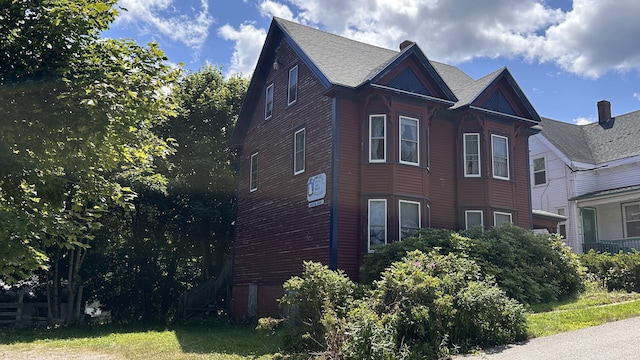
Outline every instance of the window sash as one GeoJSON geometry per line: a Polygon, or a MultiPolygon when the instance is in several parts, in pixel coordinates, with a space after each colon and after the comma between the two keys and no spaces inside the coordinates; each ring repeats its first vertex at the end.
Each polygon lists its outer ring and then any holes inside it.
{"type": "Polygon", "coordinates": [[[386,162],[386,115],[371,115],[369,123],[369,133],[370,141],[369,162],[386,162]]]}
{"type": "Polygon", "coordinates": [[[625,204],[624,207],[625,237],[636,237],[640,236],[640,203],[625,204]]]}
{"type": "Polygon", "coordinates": [[[498,212],[494,212],[494,226],[499,226],[505,223],[513,223],[512,218],[512,214],[510,213],[498,212]]]}
{"type": "Polygon", "coordinates": [[[399,203],[399,236],[401,240],[402,240],[416,232],[421,227],[420,204],[419,202],[406,201],[400,200],[399,203]]]}
{"type": "Polygon", "coordinates": [[[304,128],[295,132],[294,137],[294,175],[295,175],[305,172],[305,154],[306,132],[304,128]]]}
{"type": "Polygon", "coordinates": [[[255,153],[251,155],[250,163],[251,161],[250,168],[251,168],[250,175],[250,191],[252,192],[256,190],[257,190],[258,172],[258,153],[255,153]]]}
{"type": "Polygon", "coordinates": [[[472,134],[464,134],[464,177],[480,177],[480,147],[479,134],[474,133],[472,134]]]}
{"type": "Polygon", "coordinates": [[[534,175],[534,185],[537,185],[546,184],[547,180],[546,179],[546,169],[545,158],[544,157],[540,158],[533,159],[534,175]]]}
{"type": "Polygon", "coordinates": [[[492,151],[493,177],[496,178],[508,180],[509,178],[509,169],[508,146],[508,139],[505,137],[496,135],[492,135],[492,151]]]}
{"type": "Polygon", "coordinates": [[[479,225],[484,227],[483,220],[483,211],[481,210],[466,210],[465,213],[465,228],[468,229],[472,228],[479,225]]]}
{"type": "Polygon", "coordinates": [[[288,105],[290,105],[297,101],[298,76],[298,67],[297,65],[293,67],[293,68],[289,70],[288,91],[288,105]]]}
{"type": "Polygon", "coordinates": [[[400,162],[406,164],[415,165],[419,165],[419,125],[417,119],[400,116],[400,162]]]}
{"type": "Polygon", "coordinates": [[[267,87],[265,95],[265,119],[269,119],[272,115],[273,109],[273,99],[274,91],[273,84],[272,84],[267,87]]]}
{"type": "Polygon", "coordinates": [[[386,199],[370,199],[368,202],[368,251],[371,252],[373,246],[387,243],[387,204],[386,199]]]}

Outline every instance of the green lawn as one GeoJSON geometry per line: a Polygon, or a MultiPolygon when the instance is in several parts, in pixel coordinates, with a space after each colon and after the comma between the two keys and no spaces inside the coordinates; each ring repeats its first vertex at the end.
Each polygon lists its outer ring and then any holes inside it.
{"type": "MultiPolygon", "coordinates": [[[[41,329],[0,330],[0,358],[12,358],[34,360],[53,358],[92,359],[110,360],[119,359],[161,360],[166,359],[203,359],[224,360],[259,359],[263,360],[282,359],[278,347],[281,341],[278,335],[271,335],[257,332],[252,325],[234,326],[215,324],[198,324],[187,326],[179,326],[163,328],[153,327],[106,325],[50,329],[41,329]]],[[[574,301],[536,306],[528,316],[530,337],[539,337],[627,318],[640,315],[640,294],[631,294],[620,292],[608,292],[593,288],[574,301]]]]}

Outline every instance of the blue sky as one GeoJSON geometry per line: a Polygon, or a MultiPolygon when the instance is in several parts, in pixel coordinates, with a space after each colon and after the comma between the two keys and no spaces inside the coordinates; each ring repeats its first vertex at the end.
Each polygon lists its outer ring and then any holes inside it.
{"type": "Polygon", "coordinates": [[[605,98],[612,103],[612,115],[619,115],[640,109],[640,47],[637,42],[640,37],[640,0],[449,0],[445,1],[429,0],[120,0],[118,5],[125,9],[103,36],[117,38],[132,38],[142,45],[155,40],[174,64],[182,63],[187,70],[196,71],[206,64],[219,65],[226,76],[235,73],[251,76],[272,17],[277,16],[357,40],[392,49],[406,39],[415,40],[428,58],[457,66],[474,78],[478,78],[504,66],[508,67],[518,83],[541,116],[578,124],[597,120],[596,102],[605,98]]]}

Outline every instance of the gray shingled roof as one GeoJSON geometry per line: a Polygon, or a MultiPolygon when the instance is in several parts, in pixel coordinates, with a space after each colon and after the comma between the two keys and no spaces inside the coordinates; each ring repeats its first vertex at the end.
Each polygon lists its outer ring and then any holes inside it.
{"type": "MultiPolygon", "coordinates": [[[[402,52],[370,45],[279,18],[274,19],[287,32],[305,54],[320,70],[332,84],[340,85],[354,88],[371,79],[399,56],[402,52]]],[[[483,81],[489,78],[493,80],[504,68],[476,81],[455,66],[428,60],[459,100],[454,107],[469,104],[461,99],[472,100],[491,82],[483,81]]]]}
{"type": "Polygon", "coordinates": [[[635,156],[640,156],[640,110],[611,118],[605,125],[597,122],[585,125],[575,125],[543,117],[541,125],[543,129],[541,133],[546,138],[568,157],[573,161],[595,164],[600,164],[615,160],[623,159],[635,156]]]}

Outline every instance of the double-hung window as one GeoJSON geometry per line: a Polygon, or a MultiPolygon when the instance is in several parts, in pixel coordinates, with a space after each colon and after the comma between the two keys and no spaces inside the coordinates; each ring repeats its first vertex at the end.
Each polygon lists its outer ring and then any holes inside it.
{"type": "Polygon", "coordinates": [[[373,246],[387,243],[387,203],[385,199],[368,199],[368,249],[370,253],[373,246]]]}
{"type": "Polygon", "coordinates": [[[480,177],[480,137],[478,133],[465,133],[464,136],[464,177],[480,177]]]}
{"type": "Polygon", "coordinates": [[[386,162],[386,115],[371,115],[369,118],[369,139],[370,137],[369,145],[370,147],[369,162],[386,162]]]}
{"type": "Polygon", "coordinates": [[[258,180],[258,153],[255,153],[251,155],[250,162],[250,191],[252,192],[257,190],[258,180]]]}
{"type": "Polygon", "coordinates": [[[545,158],[543,157],[539,157],[541,158],[537,158],[533,159],[533,167],[534,181],[534,185],[537,185],[546,184],[547,180],[546,175],[546,169],[545,158]]]}
{"type": "Polygon", "coordinates": [[[419,202],[406,201],[400,200],[399,203],[399,217],[400,239],[402,240],[412,235],[420,229],[421,225],[420,206],[419,202]]]}
{"type": "Polygon", "coordinates": [[[415,165],[419,165],[419,127],[418,120],[408,117],[400,116],[400,163],[415,165]]]}
{"type": "Polygon", "coordinates": [[[466,229],[470,229],[476,226],[483,226],[483,211],[481,210],[466,210],[465,213],[465,227],[466,229]]]}
{"type": "Polygon", "coordinates": [[[289,70],[288,91],[288,105],[290,105],[294,103],[297,99],[298,79],[298,67],[297,65],[293,67],[293,68],[289,70]]]}
{"type": "Polygon", "coordinates": [[[511,213],[499,212],[494,212],[494,226],[498,227],[506,223],[512,223],[512,215],[511,213]]]}
{"type": "Polygon", "coordinates": [[[274,88],[273,84],[271,84],[267,87],[265,95],[265,120],[270,118],[272,116],[273,110],[274,88]]]}
{"type": "Polygon", "coordinates": [[[294,137],[294,175],[295,175],[305,172],[305,144],[306,138],[305,140],[306,133],[304,128],[295,132],[294,137]]]}
{"type": "Polygon", "coordinates": [[[500,179],[509,180],[509,171],[508,140],[506,137],[497,135],[491,135],[492,143],[492,163],[493,177],[500,179]]]}
{"type": "Polygon", "coordinates": [[[636,237],[640,236],[640,203],[634,203],[630,204],[626,204],[623,206],[624,212],[625,237],[636,237]]]}

